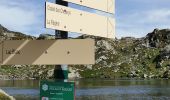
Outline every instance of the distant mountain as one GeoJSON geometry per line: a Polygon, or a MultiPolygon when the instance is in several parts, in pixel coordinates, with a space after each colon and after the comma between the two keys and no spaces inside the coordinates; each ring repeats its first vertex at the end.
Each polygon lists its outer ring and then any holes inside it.
{"type": "MultiPolygon", "coordinates": [[[[170,78],[170,29],[166,29],[158,30],[160,29],[156,29],[152,32],[147,34],[145,37],[141,38],[127,37],[120,39],[110,39],[92,36],[87,35],[83,35],[77,38],[83,39],[90,38],[95,39],[95,44],[96,53],[95,51],[96,64],[94,65],[75,65],[73,66],[69,65],[70,77],[81,78],[170,78]]],[[[14,66],[0,66],[0,79],[6,78],[18,78],[22,79],[29,78],[48,78],[53,77],[54,66],[48,65],[49,66],[41,65],[42,66],[34,65],[36,66],[28,65],[19,66],[21,65],[16,65],[14,66]]],[[[53,35],[46,34],[42,34],[38,37],[29,36],[19,32],[15,32],[11,31],[0,25],[0,40],[13,39],[55,39],[53,35]]]]}
{"type": "Polygon", "coordinates": [[[0,40],[16,40],[29,39],[35,39],[35,37],[34,36],[26,35],[20,32],[17,32],[11,31],[4,27],[0,24],[0,40]]]}
{"type": "Polygon", "coordinates": [[[47,34],[40,34],[38,38],[36,39],[41,40],[45,40],[43,39],[47,40],[51,40],[55,39],[55,35],[47,34]]]}

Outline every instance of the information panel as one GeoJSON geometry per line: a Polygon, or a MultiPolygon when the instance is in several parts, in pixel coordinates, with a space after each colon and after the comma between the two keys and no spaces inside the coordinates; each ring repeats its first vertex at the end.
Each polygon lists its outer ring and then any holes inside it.
{"type": "Polygon", "coordinates": [[[115,12],[115,0],[63,0],[65,1],[77,4],[83,6],[84,6],[95,9],[110,13],[114,14],[115,12]]]}
{"type": "Polygon", "coordinates": [[[75,83],[73,82],[68,82],[52,81],[41,81],[40,86],[40,100],[74,100],[75,98],[75,83]]]}
{"type": "Polygon", "coordinates": [[[95,63],[94,52],[94,40],[92,39],[70,39],[66,40],[10,40],[4,41],[0,49],[0,57],[2,57],[1,65],[26,65],[39,64],[43,65],[50,64],[93,64],[95,63]]]}
{"type": "Polygon", "coordinates": [[[46,20],[45,27],[48,28],[52,29],[65,31],[74,32],[91,35],[110,38],[115,38],[115,20],[112,18],[99,15],[83,11],[82,11],[67,7],[52,3],[46,2],[46,20]]]}

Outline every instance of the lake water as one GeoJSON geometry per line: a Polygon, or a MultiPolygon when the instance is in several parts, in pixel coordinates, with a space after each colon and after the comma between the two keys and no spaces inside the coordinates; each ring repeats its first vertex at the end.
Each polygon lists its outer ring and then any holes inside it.
{"type": "MultiPolygon", "coordinates": [[[[121,80],[123,79],[117,80],[103,80],[85,79],[83,80],[76,80],[76,100],[170,100],[170,80],[129,80],[131,79],[125,80],[121,80]]],[[[9,94],[13,96],[19,100],[39,100],[39,81],[35,80],[14,80],[16,81],[6,80],[4,81],[0,80],[0,88],[2,89],[9,94]]]]}

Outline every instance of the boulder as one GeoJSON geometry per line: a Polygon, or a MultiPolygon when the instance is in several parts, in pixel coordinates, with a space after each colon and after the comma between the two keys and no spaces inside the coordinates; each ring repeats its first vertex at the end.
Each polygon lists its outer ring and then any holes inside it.
{"type": "Polygon", "coordinates": [[[163,78],[170,78],[170,71],[168,70],[163,73],[163,78]]]}
{"type": "Polygon", "coordinates": [[[149,76],[147,74],[143,74],[143,78],[147,78],[149,76]]]}
{"type": "Polygon", "coordinates": [[[71,73],[68,74],[68,78],[71,79],[81,78],[80,74],[79,73],[79,72],[74,69],[73,68],[69,67],[69,72],[71,73]]]}
{"type": "Polygon", "coordinates": [[[159,30],[160,29],[155,29],[154,31],[148,34],[147,33],[146,40],[144,41],[148,41],[150,46],[150,47],[163,48],[164,47],[170,43],[170,30],[169,29],[165,29],[159,30]]]}

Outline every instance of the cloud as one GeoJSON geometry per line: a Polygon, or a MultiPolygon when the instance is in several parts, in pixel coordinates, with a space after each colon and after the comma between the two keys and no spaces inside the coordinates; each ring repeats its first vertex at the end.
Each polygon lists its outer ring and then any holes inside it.
{"type": "Polygon", "coordinates": [[[142,23],[150,22],[151,24],[151,22],[155,23],[166,24],[170,24],[170,9],[158,9],[156,10],[152,10],[145,12],[143,12],[144,17],[143,15],[144,19],[145,17],[145,21],[142,23]]]}
{"type": "MultiPolygon", "coordinates": [[[[116,0],[116,16],[115,14],[116,22],[116,36],[119,38],[128,36],[137,37],[142,37],[146,35],[149,32],[153,31],[154,28],[170,28],[170,5],[169,7],[170,0],[116,0]]],[[[17,31],[37,36],[42,33],[49,33],[54,34],[54,30],[44,28],[44,5],[45,1],[43,0],[28,0],[30,1],[24,0],[0,0],[0,23],[11,30],[17,31]]],[[[115,17],[99,11],[89,9],[85,7],[81,7],[73,4],[69,4],[71,7],[95,13],[97,13],[100,15],[104,15],[112,17],[115,17]]],[[[76,37],[76,34],[72,35],[76,37]]],[[[54,0],[50,0],[53,1],[54,3],[54,0]]]]}
{"type": "Polygon", "coordinates": [[[22,30],[24,27],[24,26],[28,26],[32,24],[32,21],[36,21],[36,17],[35,17],[36,15],[32,12],[23,10],[19,8],[11,8],[13,9],[9,8],[5,7],[6,6],[1,6],[0,8],[0,12],[4,15],[0,16],[0,18],[1,22],[6,24],[10,24],[12,26],[14,25],[16,27],[21,27],[22,30]]]}
{"type": "Polygon", "coordinates": [[[137,37],[143,37],[148,33],[152,31],[156,28],[164,29],[166,28],[170,28],[170,5],[169,7],[170,0],[125,0],[117,0],[116,5],[116,33],[117,37],[121,38],[122,36],[124,37],[128,36],[137,37]]]}
{"type": "Polygon", "coordinates": [[[146,35],[147,33],[152,31],[153,29],[158,28],[162,29],[166,28],[170,28],[170,9],[166,7],[160,7],[162,8],[156,7],[158,8],[150,9],[146,9],[148,10],[143,9],[139,10],[132,10],[129,12],[122,14],[121,14],[118,16],[116,16],[117,22],[117,37],[119,37],[119,38],[123,36],[123,37],[127,36],[142,37],[146,35]]]}
{"type": "Polygon", "coordinates": [[[29,2],[26,2],[26,0],[1,0],[0,3],[1,4],[0,7],[1,16],[0,17],[0,23],[11,30],[17,31],[29,34],[35,34],[34,32],[38,31],[38,28],[39,30],[42,23],[43,25],[43,22],[41,22],[41,19],[44,19],[40,16],[44,15],[42,14],[43,12],[39,9],[41,8],[40,5],[35,5],[35,2],[31,2],[32,0],[29,2]]]}
{"type": "MultiPolygon", "coordinates": [[[[48,29],[44,28],[44,19],[45,15],[44,11],[45,7],[45,1],[43,0],[29,0],[29,2],[25,0],[0,0],[0,13],[1,11],[0,20],[0,24],[1,24],[6,27],[10,30],[16,31],[31,35],[38,36],[43,33],[54,34],[54,30],[50,29],[48,29]]],[[[74,37],[78,34],[74,33],[70,33],[72,34],[68,36],[74,36],[74,37]]],[[[51,2],[54,2],[54,0],[53,1],[51,0],[51,2]]]]}

